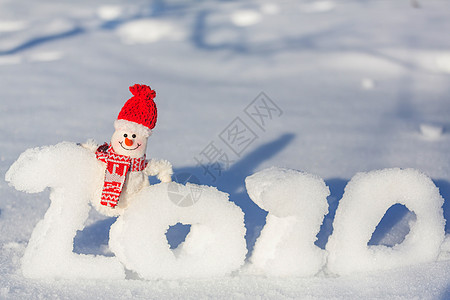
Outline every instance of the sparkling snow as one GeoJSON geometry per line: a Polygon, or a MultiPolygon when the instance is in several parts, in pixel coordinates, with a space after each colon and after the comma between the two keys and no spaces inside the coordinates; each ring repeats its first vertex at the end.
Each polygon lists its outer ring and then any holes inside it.
{"type": "MultiPolygon", "coordinates": [[[[165,1],[63,1],[0,1],[0,178],[22,154],[21,169],[6,176],[13,179],[19,191],[0,180],[0,299],[78,299],[269,298],[348,299],[445,299],[450,297],[450,224],[441,223],[436,185],[443,200],[444,220],[450,219],[449,57],[450,5],[447,1],[331,1],[165,1]],[[104,216],[89,207],[85,196],[95,175],[95,160],[74,144],[90,138],[104,142],[112,136],[114,119],[129,96],[128,85],[146,83],[156,90],[159,120],[148,146],[147,156],[170,160],[176,174],[188,174],[191,182],[214,187],[211,206],[194,201],[186,217],[177,205],[174,214],[163,214],[167,224],[145,219],[145,210],[152,206],[148,198],[126,213],[134,219],[130,230],[124,227],[126,214],[116,219],[104,216]],[[204,226],[196,226],[185,236],[186,227],[175,226],[171,235],[161,233],[173,224],[192,222],[194,206],[211,208],[221,221],[228,217],[234,220],[229,232],[214,224],[220,235],[217,242],[231,241],[232,255],[225,254],[226,267],[216,261],[218,246],[203,258],[212,262],[208,278],[188,278],[182,273],[175,279],[167,279],[178,264],[191,267],[200,251],[190,240],[206,243],[204,226]],[[245,178],[276,165],[275,170],[297,170],[292,178],[313,180],[293,198],[255,197],[247,194],[245,178]],[[298,241],[290,239],[288,231],[299,227],[298,232],[309,232],[309,247],[329,258],[308,275],[300,274],[294,265],[271,274],[267,266],[286,266],[300,249],[298,241]],[[126,241],[125,248],[137,244],[145,231],[141,224],[159,229],[158,248],[163,245],[169,268],[154,273],[150,244],[139,248],[141,256],[124,253],[109,238],[126,241]],[[281,200],[295,208],[305,202],[300,198],[314,186],[319,207],[300,228],[301,219],[274,203],[281,200]],[[397,195],[369,184],[388,187],[399,167],[408,179],[394,186],[397,195]],[[255,98],[263,91],[283,113],[275,114],[255,98]],[[249,129],[237,144],[231,136],[239,119],[249,129]],[[284,259],[277,261],[258,256],[269,248],[284,259]],[[220,157],[223,169],[202,167],[201,163],[217,162],[220,157]],[[138,269],[127,260],[151,257],[138,269]],[[348,250],[355,255],[355,261],[339,254],[352,244],[358,244],[348,250]],[[350,244],[336,243],[345,234],[350,244]],[[68,185],[68,178],[78,183],[78,188],[68,185]],[[402,265],[394,256],[406,255],[402,265]],[[363,205],[377,210],[372,213],[363,210],[363,205]],[[377,266],[373,262],[375,256],[384,261],[377,266]],[[355,262],[362,262],[362,270],[356,270],[355,262]],[[49,240],[38,240],[44,232],[49,240]],[[174,246],[174,235],[182,244],[174,246]],[[252,115],[256,106],[262,114],[252,115]],[[51,149],[62,153],[49,156],[51,149]],[[247,250],[247,260],[239,267],[247,250]]],[[[201,217],[204,223],[212,222],[206,212],[201,217]]],[[[158,195],[163,185],[150,186],[158,195]]]]}

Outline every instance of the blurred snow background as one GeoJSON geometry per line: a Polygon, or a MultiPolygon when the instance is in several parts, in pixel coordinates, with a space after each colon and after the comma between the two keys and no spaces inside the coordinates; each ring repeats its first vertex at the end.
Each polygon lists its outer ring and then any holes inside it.
{"type": "MultiPolygon", "coordinates": [[[[214,185],[245,211],[248,248],[252,248],[265,222],[266,213],[250,201],[244,188],[244,178],[255,172],[272,165],[297,169],[320,176],[330,188],[330,212],[325,218],[317,243],[323,249],[331,232],[334,213],[348,180],[358,172],[390,167],[409,167],[421,170],[433,179],[445,200],[444,215],[449,219],[450,177],[449,145],[450,115],[450,40],[445,36],[450,30],[450,4],[446,1],[364,1],[158,1],[21,1],[0,0],[0,174],[4,173],[25,149],[64,141],[81,142],[94,137],[99,143],[109,141],[118,112],[129,96],[128,86],[138,82],[148,84],[157,91],[158,123],[149,143],[148,156],[167,159],[173,163],[176,175],[194,174],[201,183],[214,185]],[[245,112],[262,91],[282,112],[265,119],[265,126],[259,126],[245,112]],[[236,124],[236,118],[253,131],[252,139],[237,151],[223,137],[223,132],[236,124]],[[208,162],[204,154],[212,145],[227,158],[221,168],[204,169],[197,161],[208,162]]],[[[80,282],[26,280],[18,271],[19,262],[34,227],[49,206],[48,193],[28,195],[16,191],[0,181],[0,298],[106,298],[241,297],[262,296],[275,298],[300,297],[325,298],[448,298],[450,264],[446,261],[396,270],[337,278],[322,276],[300,279],[271,279],[240,276],[217,280],[148,282],[140,280],[80,282]]],[[[75,237],[74,252],[104,255],[110,226],[115,220],[92,213],[86,228],[75,237]]],[[[393,245],[401,240],[414,216],[402,206],[393,206],[372,238],[371,243],[393,245]]],[[[173,234],[176,240],[185,228],[179,228],[173,234]]]]}

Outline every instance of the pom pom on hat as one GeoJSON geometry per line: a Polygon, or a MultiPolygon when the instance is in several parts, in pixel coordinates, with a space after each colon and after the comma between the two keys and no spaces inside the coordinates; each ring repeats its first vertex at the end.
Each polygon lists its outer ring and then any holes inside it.
{"type": "Polygon", "coordinates": [[[151,131],[155,126],[157,119],[157,110],[155,102],[153,100],[156,95],[156,92],[146,85],[135,84],[129,88],[130,91],[133,95],[124,105],[119,114],[117,120],[124,120],[136,123],[141,125],[147,128],[151,131]]]}
{"type": "Polygon", "coordinates": [[[148,100],[153,100],[156,95],[156,92],[146,85],[142,85],[136,84],[134,85],[129,87],[130,92],[136,97],[137,97],[148,100]]]}

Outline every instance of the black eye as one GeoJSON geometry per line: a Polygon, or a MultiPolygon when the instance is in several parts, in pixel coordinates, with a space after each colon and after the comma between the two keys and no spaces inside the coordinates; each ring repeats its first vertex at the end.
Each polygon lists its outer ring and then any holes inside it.
{"type": "Polygon", "coordinates": [[[134,134],[133,133],[132,138],[136,138],[136,134],[134,134]]]}
{"type": "Polygon", "coordinates": [[[126,134],[123,135],[125,138],[129,136],[126,134]]]}

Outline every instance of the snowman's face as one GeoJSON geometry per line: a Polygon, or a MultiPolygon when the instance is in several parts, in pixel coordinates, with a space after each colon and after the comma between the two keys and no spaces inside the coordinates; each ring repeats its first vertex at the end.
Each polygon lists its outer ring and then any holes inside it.
{"type": "Polygon", "coordinates": [[[118,154],[131,157],[132,158],[137,158],[141,157],[145,154],[146,150],[147,143],[148,137],[138,133],[125,129],[118,128],[114,133],[111,139],[111,144],[115,152],[118,154]]]}

